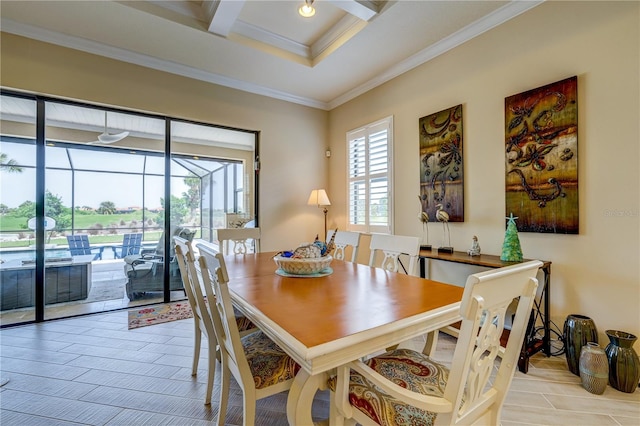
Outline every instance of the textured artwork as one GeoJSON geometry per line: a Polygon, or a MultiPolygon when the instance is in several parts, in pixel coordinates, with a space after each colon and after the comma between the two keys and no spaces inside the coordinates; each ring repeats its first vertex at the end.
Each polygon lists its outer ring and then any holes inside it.
{"type": "Polygon", "coordinates": [[[506,216],[512,214],[518,217],[517,230],[527,232],[577,234],[579,230],[578,221],[577,100],[577,76],[509,97],[505,100],[506,185],[506,216]]]}
{"type": "Polygon", "coordinates": [[[422,206],[422,211],[427,213],[430,222],[437,221],[436,213],[439,208],[449,215],[448,222],[464,222],[463,173],[463,157],[462,153],[463,127],[462,104],[424,117],[419,119],[420,176],[420,195],[422,206]]]}

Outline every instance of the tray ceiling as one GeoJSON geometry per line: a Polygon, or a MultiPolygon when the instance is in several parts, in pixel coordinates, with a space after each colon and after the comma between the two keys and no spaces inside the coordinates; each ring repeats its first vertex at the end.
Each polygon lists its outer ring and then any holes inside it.
{"type": "Polygon", "coordinates": [[[321,109],[331,109],[393,78],[538,5],[543,1],[430,1],[314,0],[316,14],[310,18],[302,18],[296,11],[303,1],[280,0],[130,1],[21,1],[1,0],[0,11],[3,31],[225,86],[321,109]]]}

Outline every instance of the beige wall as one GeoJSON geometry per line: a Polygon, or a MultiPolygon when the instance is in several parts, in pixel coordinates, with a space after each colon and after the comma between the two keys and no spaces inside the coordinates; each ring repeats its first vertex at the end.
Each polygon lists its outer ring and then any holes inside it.
{"type": "MultiPolygon", "coordinates": [[[[640,2],[547,2],[511,21],[331,111],[329,134],[332,152],[329,177],[333,204],[330,213],[334,225],[345,227],[345,132],[388,115],[394,115],[395,233],[421,236],[421,225],[417,218],[419,207],[418,118],[463,103],[464,124],[465,223],[450,223],[452,244],[458,250],[468,250],[474,234],[478,236],[483,253],[500,254],[505,230],[504,97],[578,75],[580,234],[576,235],[519,233],[524,256],[552,261],[552,318],[561,329],[567,314],[578,313],[593,317],[599,330],[601,342],[606,343],[605,329],[620,329],[640,336],[640,227],[639,122],[640,2]]],[[[452,273],[451,265],[435,264],[434,278],[462,283],[470,268],[461,268],[458,274],[452,273]]],[[[442,227],[435,223],[430,226],[431,242],[437,246],[442,238],[442,227]]],[[[359,260],[366,261],[368,253],[363,249],[359,260]]]]}
{"type": "Polygon", "coordinates": [[[324,228],[323,215],[317,208],[305,205],[311,189],[326,186],[327,160],[325,156],[328,112],[319,110],[173,75],[8,34],[2,32],[0,82],[3,87],[64,98],[120,107],[227,126],[260,131],[260,224],[263,229],[262,250],[281,250],[311,239],[324,228]]]}
{"type": "MultiPolygon", "coordinates": [[[[2,33],[1,86],[261,131],[260,209],[264,251],[290,247],[322,231],[322,213],[305,205],[310,189],[326,185],[332,202],[329,212],[330,225],[345,228],[345,132],[388,115],[394,115],[395,233],[421,236],[416,197],[418,190],[418,118],[461,103],[464,113],[465,222],[451,224],[452,246],[465,251],[476,234],[484,253],[500,253],[505,228],[504,209],[504,97],[577,75],[579,112],[580,235],[519,233],[525,257],[552,260],[552,318],[561,328],[566,314],[579,313],[593,317],[599,329],[601,342],[606,344],[605,329],[619,329],[640,335],[640,276],[639,271],[640,209],[639,142],[640,6],[639,2],[548,2],[328,113],[53,46],[2,33]],[[331,146],[331,159],[324,158],[325,147],[331,146]]],[[[461,283],[470,270],[434,264],[436,278],[461,283]]],[[[441,231],[435,224],[430,227],[432,240],[441,231]]],[[[367,262],[368,250],[362,249],[358,261],[367,262]]]]}

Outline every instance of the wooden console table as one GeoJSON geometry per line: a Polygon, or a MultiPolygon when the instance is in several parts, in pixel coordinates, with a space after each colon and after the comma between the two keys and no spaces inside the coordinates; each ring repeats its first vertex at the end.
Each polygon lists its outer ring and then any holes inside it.
{"type": "MultiPolygon", "coordinates": [[[[532,312],[532,316],[529,324],[518,364],[520,371],[524,373],[528,373],[529,358],[538,352],[543,351],[548,357],[551,356],[550,325],[550,284],[551,262],[542,260],[543,264],[540,268],[544,276],[544,281],[539,300],[534,303],[534,309],[537,309],[541,316],[543,324],[544,335],[541,339],[537,338],[532,334],[535,327],[535,312],[532,312]]],[[[493,255],[482,254],[475,256],[471,256],[465,252],[455,251],[451,254],[447,253],[438,253],[437,250],[430,251],[426,250],[421,250],[419,255],[420,263],[420,276],[424,278],[430,278],[427,272],[427,267],[426,262],[430,259],[493,268],[498,268],[511,265],[519,262],[506,262],[501,260],[499,256],[493,255]]],[[[530,259],[523,259],[524,262],[530,259]]]]}

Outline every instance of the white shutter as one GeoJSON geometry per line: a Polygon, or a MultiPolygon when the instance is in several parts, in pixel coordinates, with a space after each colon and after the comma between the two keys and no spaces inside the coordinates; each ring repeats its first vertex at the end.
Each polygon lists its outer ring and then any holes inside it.
{"type": "Polygon", "coordinates": [[[392,125],[392,116],[387,118],[347,133],[348,159],[348,230],[364,232],[391,233],[392,215],[391,178],[390,180],[392,159],[391,153],[392,125]]]}

